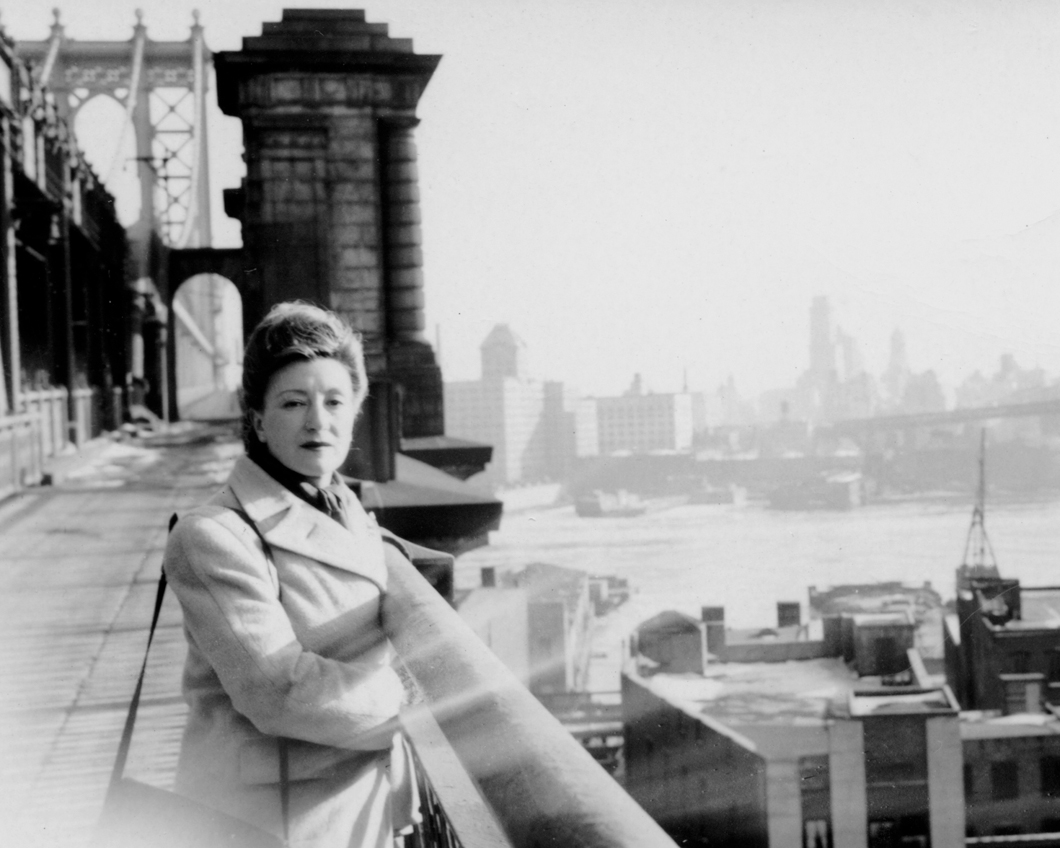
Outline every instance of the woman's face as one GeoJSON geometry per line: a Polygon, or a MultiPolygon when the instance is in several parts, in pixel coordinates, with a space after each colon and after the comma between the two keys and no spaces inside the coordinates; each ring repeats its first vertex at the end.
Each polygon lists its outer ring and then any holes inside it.
{"type": "Polygon", "coordinates": [[[291,363],[271,376],[266,392],[262,411],[253,414],[256,435],[274,457],[289,468],[321,486],[328,484],[346,458],[352,438],[353,427],[359,405],[355,399],[351,375],[345,366],[336,359],[323,358],[291,363]]]}

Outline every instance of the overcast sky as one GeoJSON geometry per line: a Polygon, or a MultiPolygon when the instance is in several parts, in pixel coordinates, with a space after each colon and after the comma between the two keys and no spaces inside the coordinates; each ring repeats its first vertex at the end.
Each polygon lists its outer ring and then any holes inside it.
{"type": "MultiPolygon", "coordinates": [[[[618,393],[638,370],[657,392],[679,389],[686,368],[691,388],[711,390],[731,374],[744,395],[791,383],[808,364],[809,303],[816,293],[831,296],[836,322],[859,339],[870,372],[884,370],[892,330],[904,330],[914,370],[933,368],[950,384],[976,368],[992,372],[1001,353],[1060,374],[1060,4],[1043,2],[796,0],[615,0],[603,1],[392,0],[362,4],[370,21],[390,23],[390,35],[413,38],[417,51],[445,56],[420,103],[419,150],[429,337],[439,328],[446,379],[478,377],[478,346],[495,322],[507,322],[527,343],[535,376],[570,381],[587,393],[618,393]]],[[[80,0],[60,4],[69,38],[129,39],[136,7],[144,9],[149,37],[186,39],[195,3],[188,0],[80,0]]],[[[286,6],[342,7],[329,1],[214,0],[202,4],[207,43],[213,50],[234,49],[286,6]]],[[[239,123],[214,111],[210,123],[213,192],[238,184],[242,172],[239,123]]],[[[53,2],[0,2],[0,19],[12,37],[46,38],[53,2]]],[[[216,212],[217,245],[238,244],[240,228],[216,212]]]]}

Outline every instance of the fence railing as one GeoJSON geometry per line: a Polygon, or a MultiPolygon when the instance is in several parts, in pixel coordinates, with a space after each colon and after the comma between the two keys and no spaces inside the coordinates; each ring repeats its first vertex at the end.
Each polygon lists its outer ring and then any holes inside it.
{"type": "Polygon", "coordinates": [[[426,747],[422,733],[405,731],[421,765],[429,797],[446,823],[441,835],[419,834],[420,846],[449,846],[510,845],[514,848],[577,848],[673,848],[674,844],[664,831],[637,805],[509,671],[412,566],[403,562],[392,565],[384,609],[384,626],[398,653],[425,697],[424,708],[437,727],[432,748],[426,747]],[[480,836],[460,815],[461,804],[485,805],[507,842],[474,841],[480,836]],[[435,760],[428,751],[445,753],[446,760],[435,760]],[[456,780],[462,788],[449,792],[456,780]]]}
{"type": "Polygon", "coordinates": [[[94,388],[80,388],[73,390],[71,408],[71,425],[73,442],[79,447],[92,438],[102,433],[102,416],[98,406],[98,391],[94,388]]]}
{"type": "Polygon", "coordinates": [[[429,709],[423,704],[403,713],[402,720],[405,736],[412,748],[421,805],[422,822],[406,840],[404,848],[510,848],[511,844],[489,806],[481,796],[429,709]]]}
{"type": "Polygon", "coordinates": [[[21,395],[27,414],[38,417],[39,441],[43,458],[46,459],[60,454],[69,442],[68,415],[68,394],[66,388],[51,388],[42,390],[24,391],[21,395]]]}
{"type": "Polygon", "coordinates": [[[26,486],[37,482],[41,477],[43,460],[41,453],[36,416],[27,414],[0,417],[0,497],[4,497],[26,486]]]}
{"type": "Polygon", "coordinates": [[[23,487],[40,481],[46,461],[63,454],[72,444],[79,448],[91,439],[102,434],[107,429],[115,429],[121,426],[123,414],[123,391],[117,387],[108,395],[93,387],[75,389],[71,394],[64,386],[20,392],[22,407],[15,415],[0,415],[0,498],[23,487]]]}

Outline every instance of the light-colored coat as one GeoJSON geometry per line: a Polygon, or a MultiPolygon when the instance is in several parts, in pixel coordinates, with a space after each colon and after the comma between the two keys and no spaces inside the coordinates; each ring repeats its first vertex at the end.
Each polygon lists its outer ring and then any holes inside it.
{"type": "Polygon", "coordinates": [[[188,647],[183,686],[190,712],[181,747],[176,791],[280,835],[282,828],[279,782],[279,737],[289,738],[290,842],[292,848],[342,848],[392,845],[389,762],[403,686],[391,666],[391,653],[380,627],[381,594],[386,590],[387,574],[379,528],[351,494],[347,499],[348,529],[288,491],[252,461],[240,457],[225,487],[205,505],[181,517],[169,539],[163,567],[181,604],[188,647]]]}

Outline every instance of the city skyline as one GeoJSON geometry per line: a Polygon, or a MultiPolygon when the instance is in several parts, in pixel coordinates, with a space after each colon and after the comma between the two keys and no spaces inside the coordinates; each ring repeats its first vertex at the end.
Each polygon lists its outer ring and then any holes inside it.
{"type": "MultiPolygon", "coordinates": [[[[1060,262],[1060,102],[1049,94],[1060,79],[1060,11],[1040,4],[928,3],[753,2],[727,7],[674,0],[652,4],[541,2],[527,8],[461,0],[434,3],[224,0],[202,10],[207,42],[213,50],[234,49],[286,6],[362,7],[394,36],[412,38],[417,51],[445,57],[421,102],[418,142],[423,207],[428,339],[440,326],[446,380],[470,379],[477,372],[479,339],[497,322],[517,323],[543,377],[562,378],[595,395],[618,394],[638,370],[656,391],[677,391],[687,370],[690,386],[708,392],[732,375],[745,397],[792,383],[806,366],[807,304],[813,295],[829,295],[839,324],[860,341],[869,372],[883,371],[892,329],[906,333],[913,370],[934,369],[951,386],[975,370],[990,374],[1002,353],[1011,352],[1022,367],[1060,371],[1051,317],[1060,307],[1052,277],[1060,262]]],[[[128,38],[139,6],[153,39],[184,39],[191,23],[192,1],[93,0],[60,8],[69,38],[128,38]]],[[[214,112],[210,124],[217,245],[237,243],[238,226],[219,211],[220,189],[239,183],[239,124],[214,112]]],[[[1,20],[11,37],[45,39],[51,19],[45,5],[3,4],[1,20]]]]}

